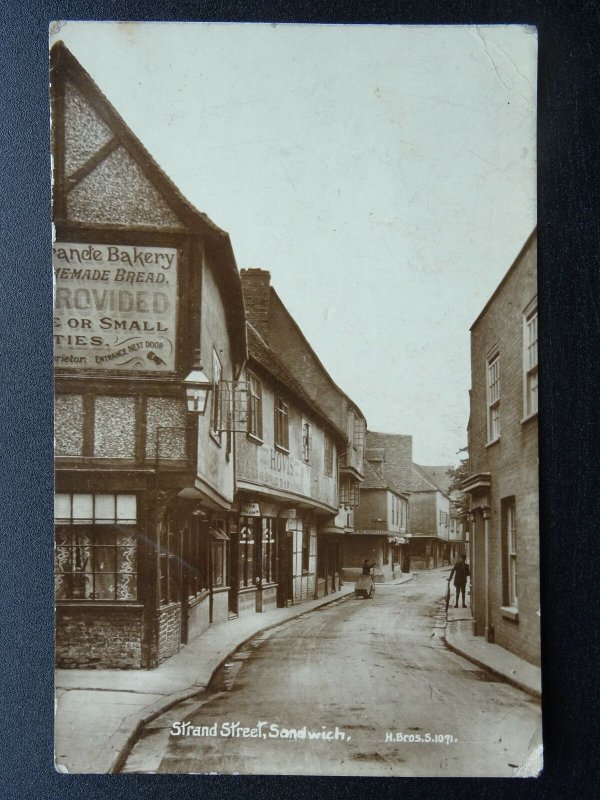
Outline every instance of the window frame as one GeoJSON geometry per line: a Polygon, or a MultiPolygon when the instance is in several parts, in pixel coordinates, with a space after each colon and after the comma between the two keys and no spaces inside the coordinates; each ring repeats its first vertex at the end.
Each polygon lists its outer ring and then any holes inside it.
{"type": "Polygon", "coordinates": [[[304,463],[309,464],[311,463],[312,446],[312,427],[310,421],[304,418],[302,420],[302,459],[304,463]]]}
{"type": "Polygon", "coordinates": [[[334,445],[333,440],[326,432],[324,435],[324,474],[329,477],[332,477],[334,473],[334,445]]]}
{"type": "Polygon", "coordinates": [[[263,412],[262,389],[262,382],[257,376],[250,372],[247,373],[248,387],[248,415],[247,413],[248,424],[247,433],[249,438],[261,443],[263,442],[263,412]]]}
{"type": "Polygon", "coordinates": [[[500,374],[500,353],[498,348],[494,348],[486,360],[486,394],[487,402],[486,407],[487,427],[487,444],[491,444],[499,440],[501,435],[500,416],[501,391],[500,374]]]}
{"type": "Polygon", "coordinates": [[[539,338],[537,297],[535,297],[523,312],[523,421],[538,415],[539,401],[538,391],[539,383],[539,363],[538,342],[539,338]],[[534,340],[530,336],[532,323],[535,323],[534,340]],[[531,357],[533,351],[536,359],[533,363],[531,357]],[[532,392],[531,385],[535,380],[535,385],[532,392]],[[532,403],[532,394],[535,399],[532,403]]]}
{"type": "Polygon", "coordinates": [[[501,499],[502,566],[503,588],[502,594],[503,608],[510,612],[513,619],[518,620],[518,532],[516,506],[516,499],[513,495],[501,499]]]}
{"type": "Polygon", "coordinates": [[[223,370],[222,363],[215,348],[213,346],[212,370],[212,382],[213,386],[211,402],[210,435],[220,447],[222,443],[222,417],[221,398],[220,383],[222,379],[223,370]]]}
{"type": "MultiPolygon", "coordinates": [[[[139,603],[139,543],[138,539],[139,513],[139,498],[134,492],[57,492],[55,496],[55,576],[66,576],[67,597],[56,597],[57,602],[105,603],[139,603]],[[97,576],[113,576],[113,597],[96,597],[97,576]],[[120,550],[133,551],[133,570],[119,569],[118,554],[120,550]],[[135,517],[119,515],[119,497],[133,499],[135,517]],[[91,577],[91,596],[85,596],[88,584],[85,579],[83,596],[75,596],[76,575],[91,577]],[[75,498],[79,498],[79,503],[83,502],[82,498],[91,498],[91,515],[75,516],[75,498]],[[101,516],[97,509],[98,498],[112,498],[112,516],[101,516]],[[133,578],[128,597],[119,597],[119,576],[129,576],[133,578]],[[57,516],[59,498],[69,498],[69,516],[57,516]],[[118,537],[123,529],[127,530],[133,542],[118,544],[118,537]],[[110,559],[113,564],[113,569],[96,568],[101,557],[110,559]],[[82,567],[73,570],[73,561],[83,557],[83,548],[88,551],[82,567]],[[91,540],[87,544],[73,541],[78,532],[87,536],[91,540]],[[100,542],[101,534],[113,534],[114,543],[100,542]],[[68,543],[58,544],[59,528],[61,535],[67,532],[68,543]],[[70,568],[66,570],[56,568],[62,564],[67,564],[70,568]],[[86,571],[87,561],[91,559],[91,569],[86,571]],[[81,548],[81,554],[74,555],[75,548],[81,548]]],[[[57,593],[57,585],[55,581],[55,596],[57,593]]]]}
{"type": "Polygon", "coordinates": [[[274,443],[275,447],[289,454],[289,422],[290,418],[289,409],[289,405],[280,394],[275,395],[274,412],[274,443]]]}

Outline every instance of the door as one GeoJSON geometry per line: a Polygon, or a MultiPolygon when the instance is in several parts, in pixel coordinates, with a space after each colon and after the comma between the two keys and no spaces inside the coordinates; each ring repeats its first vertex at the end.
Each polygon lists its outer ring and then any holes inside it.
{"type": "Polygon", "coordinates": [[[285,520],[278,521],[279,527],[277,537],[278,541],[277,560],[278,581],[277,590],[277,603],[278,607],[284,607],[293,600],[292,585],[292,556],[293,558],[292,546],[293,534],[286,531],[285,520]]]}

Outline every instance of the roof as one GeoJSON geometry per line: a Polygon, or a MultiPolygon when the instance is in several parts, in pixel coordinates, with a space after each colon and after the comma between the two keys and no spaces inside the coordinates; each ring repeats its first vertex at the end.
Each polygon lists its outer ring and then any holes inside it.
{"type": "Polygon", "coordinates": [[[311,411],[324,423],[326,427],[334,431],[336,435],[345,441],[346,433],[336,426],[324,411],[310,397],[301,385],[278,357],[270,348],[251,323],[247,322],[248,351],[250,362],[254,362],[265,370],[287,391],[293,394],[300,403],[311,411]]]}
{"type": "Polygon", "coordinates": [[[448,494],[451,481],[451,476],[447,473],[451,470],[453,470],[453,466],[426,466],[413,464],[414,466],[426,480],[430,482],[436,488],[444,494],[448,494]]]}
{"type": "Polygon", "coordinates": [[[452,494],[449,489],[452,478],[447,472],[454,469],[453,465],[429,466],[418,465],[413,463],[412,468],[412,483],[410,489],[411,492],[428,492],[439,491],[448,497],[452,494]]]}
{"type": "Polygon", "coordinates": [[[537,238],[537,225],[529,236],[504,276],[470,327],[471,332],[472,331],[498,294],[500,290],[507,281],[512,273],[516,268],[530,247],[537,238]]]}
{"type": "MultiPolygon", "coordinates": [[[[247,350],[245,324],[245,310],[241,282],[229,235],[212,221],[205,213],[198,210],[187,200],[138,139],[86,71],[63,43],[59,41],[51,48],[51,84],[53,101],[56,102],[63,81],[69,80],[93,103],[94,109],[116,136],[120,143],[140,166],[146,176],[191,233],[202,233],[215,263],[214,274],[220,290],[227,299],[225,310],[239,369],[245,360],[247,350]]],[[[64,192],[64,176],[56,168],[54,172],[55,192],[55,223],[63,222],[56,211],[57,197],[64,192]]]]}

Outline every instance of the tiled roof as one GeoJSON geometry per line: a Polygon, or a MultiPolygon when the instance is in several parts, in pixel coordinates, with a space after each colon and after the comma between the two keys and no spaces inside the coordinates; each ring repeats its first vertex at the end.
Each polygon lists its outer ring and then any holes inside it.
{"type": "Polygon", "coordinates": [[[387,481],[379,471],[368,460],[364,460],[364,480],[361,484],[361,491],[367,489],[386,489],[390,488],[387,481]]]}
{"type": "Polygon", "coordinates": [[[412,435],[380,433],[368,430],[366,438],[366,450],[368,454],[374,454],[376,458],[372,460],[383,460],[382,473],[386,476],[386,480],[398,491],[406,492],[410,490],[412,479],[412,435]]]}
{"type": "Polygon", "coordinates": [[[302,386],[290,372],[280,359],[275,355],[251,323],[247,322],[247,332],[249,357],[264,369],[268,371],[271,376],[298,399],[302,405],[306,406],[342,439],[346,440],[346,434],[337,427],[320,407],[311,399],[302,386]]]}
{"type": "Polygon", "coordinates": [[[414,464],[416,468],[426,480],[433,484],[438,490],[445,494],[448,494],[451,478],[448,474],[448,471],[454,468],[451,466],[428,466],[418,465],[414,464]]]}

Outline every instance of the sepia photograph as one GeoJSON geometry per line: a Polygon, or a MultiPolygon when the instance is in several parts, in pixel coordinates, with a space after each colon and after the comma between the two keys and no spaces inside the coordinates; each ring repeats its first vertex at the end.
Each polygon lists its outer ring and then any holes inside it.
{"type": "Polygon", "coordinates": [[[49,103],[52,169],[52,240],[54,390],[55,769],[60,773],[117,773],[409,777],[536,777],[542,772],[538,437],[537,170],[536,129],[538,41],[536,28],[523,25],[364,25],[54,21],[49,30],[49,103]]]}

